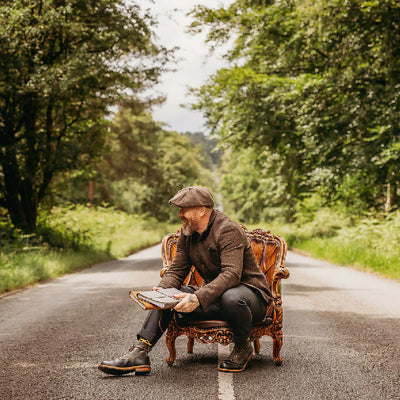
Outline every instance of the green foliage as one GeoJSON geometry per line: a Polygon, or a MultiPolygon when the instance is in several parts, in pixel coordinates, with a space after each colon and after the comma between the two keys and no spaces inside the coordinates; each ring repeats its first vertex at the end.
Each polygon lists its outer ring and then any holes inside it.
{"type": "Polygon", "coordinates": [[[288,193],[283,189],[285,186],[276,171],[280,168],[280,159],[266,150],[262,155],[250,148],[242,150],[230,151],[226,151],[223,157],[219,173],[221,177],[220,190],[222,195],[224,210],[230,215],[235,215],[238,220],[245,224],[251,223],[260,219],[267,220],[287,216],[289,209],[290,198],[288,193]]]}
{"type": "Polygon", "coordinates": [[[183,135],[188,137],[193,146],[197,148],[199,152],[203,155],[205,162],[206,167],[211,170],[220,164],[221,152],[218,148],[218,142],[215,138],[211,138],[203,133],[199,132],[193,133],[188,132],[183,135]]]}
{"type": "Polygon", "coordinates": [[[161,239],[167,230],[171,230],[170,226],[160,223],[153,219],[145,219],[137,215],[127,213],[110,208],[99,207],[91,208],[80,205],[75,205],[70,207],[56,207],[48,211],[44,211],[40,214],[38,234],[42,236],[44,243],[48,243],[49,247],[75,250],[89,248],[100,252],[105,251],[114,258],[122,257],[138,249],[145,248],[161,239]]]}
{"type": "Polygon", "coordinates": [[[113,136],[108,147],[112,150],[104,156],[104,162],[98,164],[98,176],[101,180],[104,196],[101,200],[106,200],[117,207],[132,213],[146,214],[161,220],[169,219],[171,215],[171,210],[167,200],[177,191],[183,187],[198,184],[212,186],[212,175],[210,170],[206,168],[202,150],[194,147],[188,137],[174,132],[164,130],[159,124],[154,121],[148,111],[139,103],[131,103],[122,105],[112,124],[113,136]]]}
{"type": "MultiPolygon", "coordinates": [[[[235,176],[227,170],[228,178],[236,187],[232,188],[232,203],[236,202],[236,196],[244,188],[254,196],[244,208],[262,214],[266,198],[264,185],[249,183],[249,175],[263,177],[268,172],[274,175],[273,181],[288,195],[288,199],[283,199],[289,219],[295,215],[297,206],[304,198],[314,194],[319,196],[323,205],[347,208],[351,213],[366,210],[382,210],[385,200],[392,210],[400,206],[398,191],[400,187],[400,120],[400,4],[391,0],[375,2],[361,0],[339,1],[282,1],[250,2],[246,0],[238,0],[226,8],[209,9],[203,6],[197,7],[193,13],[196,20],[192,26],[194,32],[207,29],[210,46],[222,44],[234,37],[233,44],[227,55],[233,66],[219,70],[202,88],[194,91],[199,100],[194,107],[204,111],[210,127],[220,138],[233,157],[251,150],[254,161],[248,164],[254,171],[235,176]],[[266,153],[279,164],[272,170],[259,161],[266,153]]],[[[243,204],[238,204],[238,212],[243,213],[243,204]]],[[[268,201],[270,206],[274,207],[280,202],[268,201]]]]}
{"type": "Polygon", "coordinates": [[[354,219],[345,216],[341,213],[326,209],[318,210],[313,216],[310,212],[306,216],[299,217],[296,223],[290,225],[274,222],[270,224],[264,224],[274,233],[283,236],[288,243],[289,247],[303,251],[312,256],[342,265],[350,266],[371,272],[400,281],[400,265],[398,259],[398,251],[400,244],[400,212],[398,211],[392,213],[384,219],[380,219],[369,217],[354,219]]]}
{"type": "MultiPolygon", "coordinates": [[[[161,125],[152,119],[146,104],[136,100],[121,103],[119,111],[110,123],[111,133],[108,138],[107,146],[108,151],[104,153],[103,158],[97,162],[95,171],[90,177],[96,185],[95,197],[89,200],[95,204],[107,204],[129,213],[147,215],[162,220],[167,220],[171,218],[171,207],[168,202],[175,192],[185,186],[201,184],[212,188],[214,184],[208,152],[209,148],[203,146],[194,146],[191,136],[164,130],[161,125]]],[[[87,200],[88,179],[87,175],[78,170],[59,177],[53,186],[48,202],[69,202],[86,204],[87,200]]],[[[204,137],[201,144],[207,143],[204,137]]]]}
{"type": "Polygon", "coordinates": [[[39,213],[37,233],[28,235],[12,228],[11,224],[4,222],[0,222],[0,293],[18,288],[80,269],[96,263],[122,257],[141,249],[160,242],[163,236],[168,233],[176,230],[176,226],[161,223],[135,215],[131,215],[109,208],[89,208],[82,206],[73,206],[69,207],[58,207],[39,213]]]}
{"type": "Polygon", "coordinates": [[[149,26],[152,22],[148,16],[142,16],[138,6],[119,0],[58,1],[46,0],[35,2],[24,0],[1,1],[0,12],[0,204],[6,208],[15,226],[29,232],[35,229],[38,205],[46,193],[48,186],[56,173],[84,167],[93,163],[102,151],[107,130],[106,116],[110,105],[115,104],[121,97],[146,87],[156,80],[163,63],[166,53],[155,47],[152,42],[149,26]],[[149,67],[145,60],[150,60],[154,63],[149,67]]]}

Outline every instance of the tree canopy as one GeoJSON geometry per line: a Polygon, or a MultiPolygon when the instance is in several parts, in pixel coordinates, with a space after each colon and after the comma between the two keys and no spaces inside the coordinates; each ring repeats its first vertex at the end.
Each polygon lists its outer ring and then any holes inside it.
{"type": "Polygon", "coordinates": [[[153,217],[160,221],[169,220],[175,216],[168,201],[174,193],[183,187],[195,184],[213,186],[213,179],[208,151],[203,148],[210,146],[207,138],[199,133],[194,135],[188,133],[184,135],[173,131],[169,131],[160,123],[154,120],[151,114],[151,104],[135,99],[129,99],[120,103],[118,111],[110,121],[110,133],[107,137],[103,154],[95,159],[86,169],[80,168],[57,176],[49,189],[49,194],[45,200],[46,204],[62,203],[77,204],[107,205],[129,213],[153,217]]]}
{"type": "Polygon", "coordinates": [[[167,203],[173,194],[183,187],[197,184],[202,185],[212,186],[211,172],[202,151],[195,146],[190,136],[186,136],[173,131],[164,130],[162,125],[153,120],[150,111],[146,105],[138,101],[131,101],[122,103],[118,113],[113,120],[111,128],[113,134],[109,139],[109,151],[105,153],[102,161],[97,164],[97,179],[100,185],[99,201],[106,201],[128,212],[144,214],[155,217],[159,220],[168,220],[171,216],[171,207],[167,203]]]}
{"type": "Polygon", "coordinates": [[[400,182],[400,4],[393,0],[305,1],[301,0],[265,1],[236,0],[230,7],[213,9],[200,6],[193,11],[196,21],[191,25],[194,32],[207,28],[209,45],[215,46],[233,39],[234,43],[226,57],[231,61],[231,67],[219,70],[203,87],[195,91],[198,101],[195,107],[204,110],[210,127],[229,149],[232,157],[247,158],[248,172],[237,175],[237,169],[245,168],[246,162],[236,164],[236,168],[227,170],[224,176],[230,190],[224,190],[225,197],[237,200],[244,187],[252,194],[253,202],[247,198],[240,201],[236,209],[246,217],[251,217],[246,210],[278,207],[290,217],[305,198],[316,195],[322,204],[341,205],[353,211],[364,209],[380,210],[385,202],[392,209],[400,205],[398,194],[400,182]]]}
{"type": "Polygon", "coordinates": [[[152,41],[150,28],[152,21],[150,17],[141,12],[137,5],[120,0],[41,0],[33,2],[28,0],[11,0],[0,2],[0,205],[7,208],[14,225],[26,231],[34,230],[36,222],[37,208],[55,174],[84,165],[101,151],[107,131],[106,117],[110,105],[115,104],[120,98],[155,83],[167,57],[167,51],[156,47],[152,41]]]}

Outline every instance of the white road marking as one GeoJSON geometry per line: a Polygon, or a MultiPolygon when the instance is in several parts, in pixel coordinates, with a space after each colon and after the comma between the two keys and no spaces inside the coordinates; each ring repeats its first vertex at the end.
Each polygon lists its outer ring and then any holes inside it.
{"type": "MultiPolygon", "coordinates": [[[[229,373],[223,372],[218,371],[218,385],[219,393],[218,400],[235,400],[234,390],[233,383],[233,373],[229,373]]],[[[218,365],[227,358],[230,352],[230,346],[224,346],[218,343],[218,365]]]]}

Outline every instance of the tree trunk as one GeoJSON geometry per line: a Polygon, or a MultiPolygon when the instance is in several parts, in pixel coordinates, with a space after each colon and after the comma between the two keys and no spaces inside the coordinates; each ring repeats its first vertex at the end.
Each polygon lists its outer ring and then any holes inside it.
{"type": "Polygon", "coordinates": [[[8,150],[5,151],[5,156],[2,161],[2,165],[4,177],[6,206],[8,210],[11,220],[15,227],[21,229],[23,232],[30,233],[34,231],[36,227],[38,200],[37,202],[37,194],[31,181],[28,177],[22,180],[19,173],[15,152],[8,150]]]}
{"type": "Polygon", "coordinates": [[[90,179],[88,183],[87,198],[87,202],[89,207],[93,205],[94,201],[95,191],[95,181],[91,180],[90,179]]]}
{"type": "Polygon", "coordinates": [[[394,203],[395,197],[395,185],[389,182],[388,184],[387,182],[386,198],[385,209],[385,213],[389,213],[394,203]]]}
{"type": "MultiPolygon", "coordinates": [[[[6,205],[12,222],[15,227],[20,229],[26,233],[31,233],[35,231],[37,218],[37,211],[38,203],[34,191],[28,188],[23,188],[23,193],[20,193],[15,186],[13,188],[7,187],[5,195],[6,205]]],[[[4,173],[5,177],[6,173],[4,173]]]]}

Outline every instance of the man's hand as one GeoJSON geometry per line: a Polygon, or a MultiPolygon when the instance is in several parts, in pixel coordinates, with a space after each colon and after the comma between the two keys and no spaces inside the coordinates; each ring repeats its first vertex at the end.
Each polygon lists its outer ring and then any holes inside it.
{"type": "Polygon", "coordinates": [[[188,293],[186,294],[182,294],[174,295],[175,298],[182,298],[182,299],[174,308],[175,311],[188,313],[192,311],[197,308],[200,304],[196,295],[192,293],[188,293]]]}

